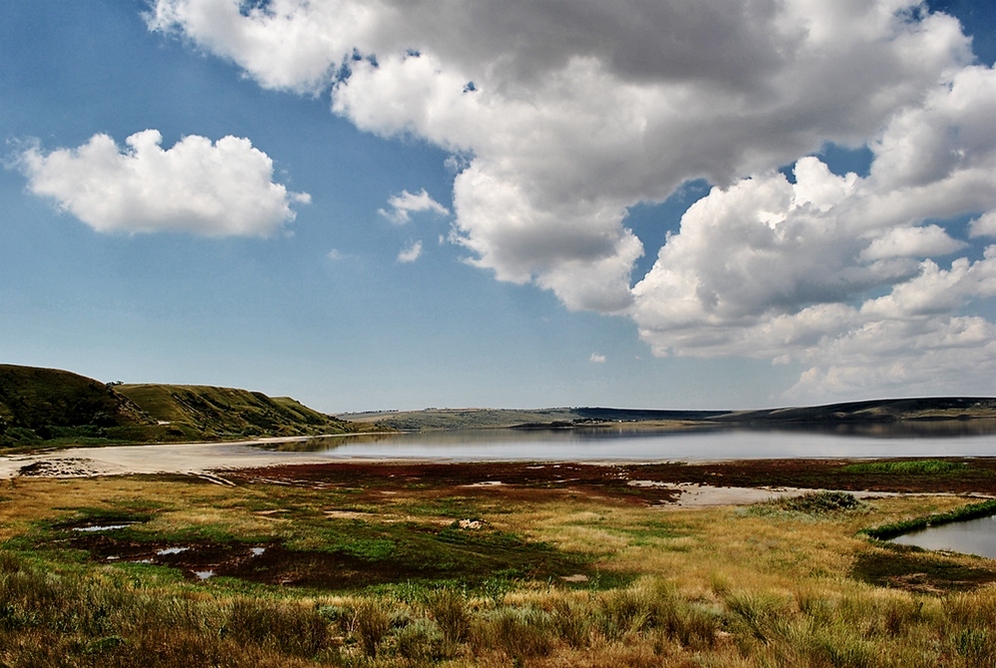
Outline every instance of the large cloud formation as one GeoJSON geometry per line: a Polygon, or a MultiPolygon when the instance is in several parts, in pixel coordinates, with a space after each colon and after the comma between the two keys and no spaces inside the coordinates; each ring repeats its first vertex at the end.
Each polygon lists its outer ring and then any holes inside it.
{"type": "Polygon", "coordinates": [[[19,154],[16,165],[28,176],[30,192],[54,199],[62,208],[100,232],[183,232],[211,236],[268,236],[296,217],[289,205],[310,201],[308,194],[288,192],[285,186],[273,182],[273,161],[247,139],[227,136],[215,141],[195,135],[186,136],[166,151],[161,148],[162,136],[157,130],[147,130],[128,136],[123,151],[109,135],[95,134],[86,144],[74,149],[59,149],[44,154],[37,145],[19,154]]]}
{"type": "Polygon", "coordinates": [[[970,42],[955,19],[908,0],[730,0],[508,1],[431,0],[276,0],[250,4],[233,0],[158,0],[146,19],[152,29],[181,35],[201,48],[235,62],[264,87],[317,95],[330,89],[332,110],[370,133],[419,136],[452,152],[465,166],[454,179],[454,240],[501,280],[531,282],[555,292],[568,308],[628,315],[657,354],[755,356],[810,366],[794,389],[798,396],[850,396],[878,391],[992,391],[993,323],[968,313],[972,303],[993,297],[996,250],[955,258],[967,246],[943,222],[961,214],[980,216],[970,227],[972,239],[993,235],[996,204],[996,73],[974,62],[970,42]],[[633,286],[633,268],[645,247],[625,223],[627,208],[639,202],[661,202],[688,180],[700,178],[716,185],[709,195],[691,207],[659,253],[653,269],[633,286]],[[868,176],[835,175],[811,155],[827,143],[872,149],[873,161],[868,176]],[[775,170],[792,164],[793,180],[775,170]]]}

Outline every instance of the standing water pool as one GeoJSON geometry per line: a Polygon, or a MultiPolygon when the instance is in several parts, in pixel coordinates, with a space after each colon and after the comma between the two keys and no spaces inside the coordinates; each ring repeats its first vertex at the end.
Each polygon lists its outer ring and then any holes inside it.
{"type": "Polygon", "coordinates": [[[996,516],[986,517],[936,526],[898,536],[890,542],[898,544],[914,546],[929,550],[943,550],[971,554],[996,559],[996,516]]]}

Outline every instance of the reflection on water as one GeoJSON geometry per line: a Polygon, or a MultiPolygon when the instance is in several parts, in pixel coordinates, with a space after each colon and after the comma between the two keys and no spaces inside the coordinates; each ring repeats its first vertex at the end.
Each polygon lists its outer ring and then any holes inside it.
{"type": "Polygon", "coordinates": [[[263,448],[280,452],[320,452],[334,449],[342,445],[362,443],[374,443],[398,436],[394,434],[382,434],[366,434],[344,435],[314,436],[302,441],[297,441],[274,443],[263,443],[258,446],[263,448]]]}
{"type": "Polygon", "coordinates": [[[996,434],[957,437],[925,435],[886,438],[864,435],[806,431],[757,431],[743,430],[676,432],[647,432],[627,430],[579,430],[523,431],[503,429],[477,430],[325,437],[272,446],[285,451],[304,451],[341,459],[357,458],[432,459],[467,461],[487,460],[603,461],[608,460],[635,460],[639,461],[782,458],[995,456],[996,452],[996,434]]]}
{"type": "Polygon", "coordinates": [[[915,546],[930,550],[944,550],[977,555],[996,559],[996,517],[986,517],[966,521],[947,524],[905,534],[893,539],[893,543],[915,546]]]}
{"type": "Polygon", "coordinates": [[[881,438],[959,437],[970,436],[989,436],[996,435],[996,419],[919,419],[894,422],[857,422],[822,426],[818,425],[802,425],[793,431],[830,433],[841,435],[854,435],[881,438]]]}

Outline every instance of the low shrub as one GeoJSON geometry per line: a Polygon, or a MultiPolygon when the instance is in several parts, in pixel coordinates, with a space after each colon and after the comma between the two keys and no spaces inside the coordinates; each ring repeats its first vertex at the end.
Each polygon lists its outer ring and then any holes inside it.
{"type": "Polygon", "coordinates": [[[860,501],[853,495],[845,492],[831,491],[818,491],[816,492],[808,492],[803,495],[782,499],[777,503],[782,508],[790,511],[813,515],[821,515],[854,510],[860,507],[860,501]]]}

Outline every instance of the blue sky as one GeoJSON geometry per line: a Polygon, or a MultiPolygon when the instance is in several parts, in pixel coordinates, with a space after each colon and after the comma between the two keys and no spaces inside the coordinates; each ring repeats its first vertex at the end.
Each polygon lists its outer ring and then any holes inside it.
{"type": "Polygon", "coordinates": [[[241,7],[232,0],[93,0],[87,3],[37,0],[7,4],[0,32],[0,129],[5,143],[0,181],[0,356],[3,362],[64,368],[105,380],[231,385],[294,397],[327,411],[456,406],[521,407],[591,405],[675,408],[755,407],[892,396],[996,393],[996,248],[996,151],[996,22],[992,3],[965,1],[916,6],[894,0],[862,0],[842,8],[799,0],[785,3],[674,2],[422,3],[275,0],[241,7]]]}

